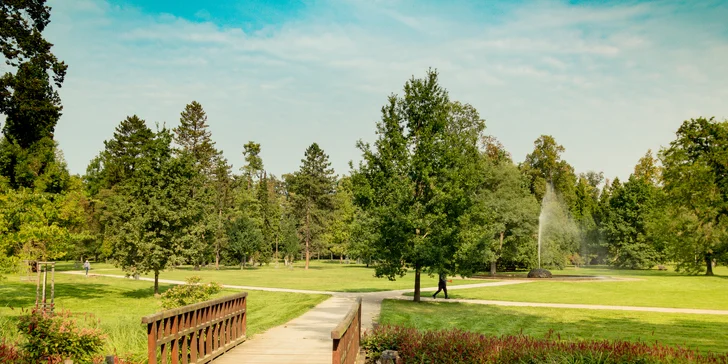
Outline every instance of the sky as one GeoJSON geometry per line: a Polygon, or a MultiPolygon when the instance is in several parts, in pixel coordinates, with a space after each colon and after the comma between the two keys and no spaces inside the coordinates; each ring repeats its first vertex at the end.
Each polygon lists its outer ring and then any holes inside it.
{"type": "Polygon", "coordinates": [[[578,172],[602,171],[608,179],[628,177],[641,155],[669,144],[683,120],[703,116],[728,117],[728,1],[538,1],[324,0],[320,1],[196,0],[50,0],[51,22],[44,34],[54,44],[53,52],[70,66],[60,93],[64,109],[55,134],[72,173],[83,174],[89,161],[100,152],[120,121],[134,113],[153,125],[177,126],[184,106],[196,99],[206,110],[213,139],[237,171],[243,164],[242,146],[250,140],[260,143],[266,170],[279,176],[299,169],[306,147],[315,142],[324,149],[338,175],[349,173],[349,161],[359,162],[361,153],[355,146],[356,140],[374,141],[376,124],[389,94],[399,94],[410,77],[423,77],[429,67],[439,70],[441,84],[454,100],[474,105],[486,121],[487,133],[499,139],[517,162],[522,162],[540,134],[552,135],[565,149],[563,156],[578,172]]]}

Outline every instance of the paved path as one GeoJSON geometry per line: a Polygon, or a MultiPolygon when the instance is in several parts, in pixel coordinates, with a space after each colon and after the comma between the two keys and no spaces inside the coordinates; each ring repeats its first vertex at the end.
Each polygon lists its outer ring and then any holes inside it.
{"type": "Polygon", "coordinates": [[[214,364],[263,363],[331,363],[332,357],[332,347],[331,330],[343,319],[354,303],[354,299],[345,297],[332,297],[318,305],[301,316],[290,321],[283,325],[272,328],[247,340],[243,343],[214,360],[214,364]]]}
{"type": "MultiPolygon", "coordinates": [[[[312,294],[325,294],[333,296],[309,311],[283,325],[271,329],[250,339],[214,360],[214,364],[253,363],[326,363],[331,361],[332,342],[329,333],[344,317],[357,297],[362,297],[362,330],[368,330],[378,321],[382,300],[387,299],[395,299],[412,300],[402,295],[413,290],[409,289],[366,293],[322,291],[230,285],[222,285],[226,288],[245,290],[255,290],[312,294]]],[[[436,299],[437,302],[458,302],[476,304],[524,307],[570,308],[577,309],[635,311],[719,315],[728,315],[728,310],[685,309],[675,308],[570,304],[454,299],[436,299]]],[[[449,291],[462,289],[500,286],[533,282],[529,280],[507,280],[494,282],[459,285],[447,287],[449,291]]],[[[181,281],[160,279],[158,282],[172,284],[185,284],[181,281]]],[[[128,278],[122,275],[94,274],[92,275],[117,278],[128,278]]],[[[83,271],[62,272],[68,274],[85,275],[83,271]]],[[[424,295],[422,301],[435,301],[428,296],[424,295]]],[[[138,280],[153,281],[153,278],[142,277],[138,280]]],[[[437,289],[422,287],[423,292],[437,289]]]]}

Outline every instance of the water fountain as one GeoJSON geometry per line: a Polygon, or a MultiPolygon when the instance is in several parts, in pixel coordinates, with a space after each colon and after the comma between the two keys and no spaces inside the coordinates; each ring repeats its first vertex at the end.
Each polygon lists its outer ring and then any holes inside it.
{"type": "Polygon", "coordinates": [[[543,229],[546,224],[548,211],[551,203],[555,202],[555,194],[551,185],[549,184],[543,197],[541,209],[539,217],[539,224],[537,242],[538,268],[532,269],[528,274],[528,278],[551,278],[552,276],[550,271],[541,268],[541,251],[542,245],[543,229]]]}

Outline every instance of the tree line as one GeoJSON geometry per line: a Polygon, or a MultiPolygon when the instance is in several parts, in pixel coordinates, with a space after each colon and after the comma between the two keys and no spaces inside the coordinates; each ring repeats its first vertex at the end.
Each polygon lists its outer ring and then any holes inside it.
{"type": "Polygon", "coordinates": [[[712,274],[712,266],[728,259],[728,122],[709,118],[689,119],[677,130],[675,140],[655,154],[648,150],[627,180],[606,180],[601,172],[578,173],[562,157],[565,150],[551,135],[540,136],[524,160],[518,163],[495,137],[487,134],[485,122],[473,106],[453,100],[439,82],[437,71],[429,70],[423,78],[410,78],[399,95],[391,94],[381,109],[374,142],[356,142],[363,158],[344,175],[336,175],[324,150],[315,142],[304,151],[299,170],[277,177],[266,170],[259,143],[251,141],[242,146],[243,167],[235,172],[215,144],[203,106],[195,100],[183,108],[176,128],[157,125],[153,130],[141,116],[132,115],[120,121],[104,144],[104,149],[91,160],[84,175],[70,175],[52,134],[63,110],[57,90],[62,86],[67,66],[51,54],[51,45],[41,35],[50,18],[50,9],[41,2],[0,4],[2,27],[0,48],[11,70],[0,77],[0,112],[5,116],[0,141],[0,265],[7,269],[22,259],[48,260],[92,258],[109,260],[131,275],[152,272],[156,279],[164,269],[185,264],[200,266],[263,264],[282,261],[286,265],[303,258],[307,269],[312,256],[357,260],[375,267],[375,275],[395,279],[411,269],[415,275],[415,300],[419,298],[420,274],[446,273],[468,275],[542,266],[562,269],[565,265],[606,264],[622,268],[642,269],[673,262],[681,272],[712,274]],[[536,253],[540,234],[542,252],[536,253]]]}

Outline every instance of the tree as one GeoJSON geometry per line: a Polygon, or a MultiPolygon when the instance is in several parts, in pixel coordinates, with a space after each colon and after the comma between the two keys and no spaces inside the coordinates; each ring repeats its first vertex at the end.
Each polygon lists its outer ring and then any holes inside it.
{"type": "Polygon", "coordinates": [[[542,201],[546,193],[549,183],[558,195],[564,200],[570,210],[574,207],[575,199],[576,199],[574,189],[576,182],[576,178],[573,167],[565,161],[561,159],[561,155],[566,149],[557,143],[553,137],[549,135],[543,135],[534,142],[534,148],[533,152],[527,155],[525,160],[520,166],[523,173],[527,176],[529,183],[529,188],[538,201],[542,201]]]}
{"type": "Polygon", "coordinates": [[[579,228],[581,245],[580,255],[574,255],[573,259],[575,263],[584,259],[587,264],[602,263],[606,258],[607,254],[599,228],[602,216],[599,203],[600,193],[599,186],[604,179],[603,174],[591,171],[584,174],[580,174],[575,189],[575,194],[574,219],[579,228]]]}
{"type": "Polygon", "coordinates": [[[244,150],[243,154],[246,161],[246,165],[242,169],[247,177],[248,179],[248,188],[252,188],[252,185],[254,178],[259,179],[262,177],[261,174],[263,170],[263,164],[262,159],[260,156],[261,148],[260,144],[250,141],[244,145],[244,150]]]}
{"type": "Polygon", "coordinates": [[[302,164],[299,170],[292,175],[288,175],[287,182],[288,190],[291,194],[294,212],[299,219],[299,231],[304,243],[306,258],[305,269],[308,269],[312,244],[318,241],[325,228],[330,213],[334,208],[333,204],[334,186],[336,178],[327,156],[318,144],[314,143],[305,150],[305,158],[301,160],[302,164]]]}
{"type": "MultiPolygon", "coordinates": [[[[63,160],[56,160],[57,149],[53,139],[54,129],[61,114],[62,106],[56,88],[60,88],[66,73],[67,66],[56,58],[51,52],[52,45],[43,38],[42,33],[50,21],[50,7],[45,6],[45,0],[35,1],[5,1],[0,4],[0,50],[7,65],[14,69],[15,73],[7,72],[0,76],[0,114],[5,115],[5,123],[2,129],[4,137],[0,142],[0,181],[7,183],[14,189],[25,187],[37,189],[35,180],[43,176],[56,179],[55,184],[59,183],[58,178],[68,178],[68,172],[59,169],[63,160]],[[49,80],[53,73],[53,81],[49,80]]],[[[58,189],[50,185],[46,192],[57,193],[58,189]]],[[[41,183],[47,185],[47,181],[41,183]]]]}
{"type": "Polygon", "coordinates": [[[51,52],[52,44],[43,38],[42,33],[50,21],[50,7],[46,6],[44,0],[33,1],[5,1],[0,4],[0,49],[7,65],[17,69],[15,74],[7,72],[0,79],[0,113],[5,114],[7,118],[3,130],[6,138],[12,143],[16,143],[22,148],[27,148],[34,143],[46,137],[52,139],[55,126],[60,115],[61,107],[57,91],[51,86],[50,73],[53,73],[53,82],[57,88],[60,88],[65,76],[67,68],[64,62],[58,60],[51,52]]]}
{"type": "Polygon", "coordinates": [[[669,147],[661,150],[660,158],[664,167],[662,176],[670,212],[671,222],[664,225],[677,239],[669,239],[671,256],[678,264],[678,268],[694,274],[705,268],[706,275],[713,275],[712,267],[714,262],[728,262],[728,163],[728,121],[719,122],[714,119],[699,118],[684,121],[676,133],[677,138],[671,142],[669,147]]]}
{"type": "Polygon", "coordinates": [[[231,167],[225,158],[217,157],[211,173],[211,184],[213,196],[213,204],[214,210],[211,215],[211,224],[214,230],[214,242],[215,268],[219,269],[221,254],[228,240],[228,234],[226,230],[226,223],[232,219],[234,204],[234,181],[231,174],[231,167]]]}
{"type": "Polygon", "coordinates": [[[211,133],[208,129],[207,116],[201,104],[193,100],[190,104],[186,105],[180,116],[180,125],[173,129],[175,143],[180,146],[182,150],[190,153],[199,169],[205,174],[209,173],[209,169],[213,168],[216,157],[221,154],[215,147],[215,143],[211,138],[211,133]]]}
{"type": "Polygon", "coordinates": [[[332,255],[336,253],[342,261],[344,255],[348,253],[351,243],[352,226],[356,211],[353,202],[353,198],[351,178],[346,175],[337,181],[335,196],[333,198],[334,211],[325,233],[324,238],[332,255]]]}
{"type": "Polygon", "coordinates": [[[229,259],[235,261],[240,262],[241,269],[243,269],[248,258],[249,258],[259,251],[264,243],[260,230],[252,220],[248,216],[242,215],[228,225],[228,236],[229,242],[226,248],[226,254],[229,259]]]}
{"type": "Polygon", "coordinates": [[[609,199],[607,212],[601,226],[602,231],[606,239],[611,258],[610,264],[621,268],[640,269],[650,268],[659,262],[663,262],[661,251],[653,240],[648,228],[653,211],[657,207],[658,195],[658,190],[656,186],[652,185],[649,179],[639,178],[632,175],[626,183],[622,185],[617,178],[611,185],[611,195],[609,199]]]}
{"type": "MultiPolygon", "coordinates": [[[[116,193],[109,197],[105,234],[111,245],[112,260],[130,275],[153,271],[155,276],[154,291],[158,294],[158,278],[161,271],[173,265],[182,263],[189,254],[195,235],[193,230],[202,218],[198,200],[192,198],[192,187],[187,181],[195,177],[196,170],[193,158],[188,152],[175,157],[171,145],[172,135],[168,130],[162,129],[138,146],[146,152],[134,162],[134,169],[126,171],[128,178],[114,188],[116,193]]],[[[118,145],[117,140],[113,143],[107,143],[107,152],[109,145],[118,145]]]]}
{"type": "Polygon", "coordinates": [[[487,264],[490,264],[490,275],[495,276],[498,265],[513,267],[528,267],[533,266],[536,244],[534,237],[538,228],[539,204],[528,190],[525,179],[506,153],[493,153],[494,149],[486,148],[481,159],[481,169],[483,173],[475,204],[468,214],[469,231],[473,236],[471,243],[464,246],[459,253],[459,259],[463,269],[467,269],[472,273],[484,270],[487,264]]]}
{"type": "Polygon", "coordinates": [[[374,219],[377,232],[373,243],[379,263],[376,268],[376,275],[394,280],[396,276],[403,276],[409,266],[415,270],[415,302],[420,300],[420,273],[458,272],[454,259],[464,239],[459,221],[473,203],[472,196],[477,183],[478,155],[477,144],[485,125],[473,107],[450,102],[447,91],[439,85],[437,72],[430,70],[424,79],[411,79],[405,84],[403,97],[390,96],[388,102],[382,109],[382,119],[377,124],[377,139],[373,146],[359,141],[358,146],[363,154],[363,160],[352,176],[357,204],[374,219]]]}
{"type": "Polygon", "coordinates": [[[115,129],[112,140],[104,141],[105,148],[101,155],[101,168],[102,172],[95,176],[103,181],[102,185],[106,188],[111,188],[119,184],[129,181],[138,171],[140,167],[153,152],[154,143],[150,143],[155,137],[155,133],[147,126],[145,121],[137,116],[133,115],[124,119],[115,129]]]}

